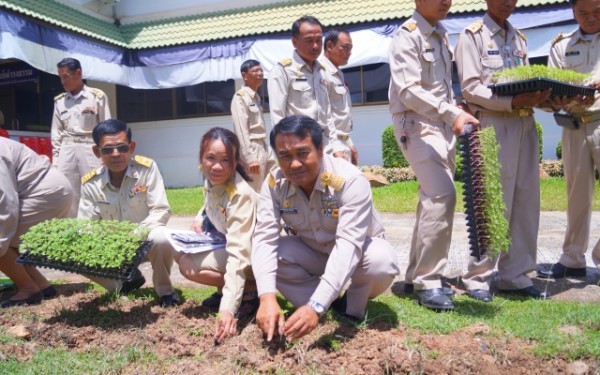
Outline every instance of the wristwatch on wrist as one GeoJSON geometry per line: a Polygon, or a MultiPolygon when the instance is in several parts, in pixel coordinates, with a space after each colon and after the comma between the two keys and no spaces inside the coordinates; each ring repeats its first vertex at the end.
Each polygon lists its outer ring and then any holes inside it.
{"type": "Polygon", "coordinates": [[[315,301],[312,301],[312,300],[308,302],[309,307],[320,317],[324,314],[325,310],[325,307],[321,304],[315,301]]]}

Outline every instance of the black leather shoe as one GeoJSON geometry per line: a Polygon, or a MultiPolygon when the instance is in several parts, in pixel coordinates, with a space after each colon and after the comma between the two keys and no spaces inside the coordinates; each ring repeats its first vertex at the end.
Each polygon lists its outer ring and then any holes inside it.
{"type": "Polygon", "coordinates": [[[539,269],[536,271],[539,278],[554,278],[556,279],[566,277],[586,277],[586,268],[571,268],[567,267],[560,263],[556,263],[548,269],[539,269]]]}
{"type": "Polygon", "coordinates": [[[16,306],[31,305],[37,304],[41,303],[44,297],[43,293],[41,291],[34,294],[27,298],[23,299],[16,300],[10,299],[5,301],[0,304],[0,308],[7,308],[16,306]]]}
{"type": "Polygon", "coordinates": [[[131,281],[124,281],[120,290],[120,294],[125,295],[129,294],[129,293],[142,287],[146,281],[144,277],[140,275],[138,278],[134,279],[131,281]]]}
{"type": "Polygon", "coordinates": [[[49,286],[41,291],[43,294],[44,299],[49,299],[54,297],[57,296],[57,292],[56,288],[52,285],[49,286]]]}
{"type": "Polygon", "coordinates": [[[220,305],[223,294],[218,292],[214,292],[212,295],[202,301],[201,304],[204,307],[211,309],[218,309],[220,305]]]}
{"type": "Polygon", "coordinates": [[[257,292],[243,292],[243,298],[237,313],[235,315],[236,318],[241,319],[251,317],[255,315],[259,307],[260,303],[257,292]]]}
{"type": "Polygon", "coordinates": [[[339,297],[331,303],[330,308],[340,314],[344,314],[346,313],[347,301],[346,293],[344,293],[344,295],[340,297],[339,297]]]}
{"type": "Polygon", "coordinates": [[[164,307],[170,307],[181,304],[181,301],[179,296],[176,291],[172,293],[167,295],[165,295],[160,297],[159,300],[161,306],[164,307]]]}
{"type": "MultiPolygon", "coordinates": [[[[455,291],[452,289],[448,287],[442,287],[442,293],[448,297],[452,297],[455,296],[455,291]]],[[[407,294],[413,294],[414,292],[414,285],[409,283],[405,283],[404,288],[404,293],[407,294]]]]}
{"type": "Polygon", "coordinates": [[[468,290],[467,293],[468,296],[478,301],[487,302],[491,302],[492,300],[492,296],[489,290],[475,289],[471,290],[468,290]]]}
{"type": "Polygon", "coordinates": [[[500,289],[499,292],[505,294],[510,294],[524,297],[540,299],[546,299],[550,297],[550,294],[547,292],[543,292],[539,290],[533,286],[530,286],[525,288],[519,289],[500,289]]]}
{"type": "Polygon", "coordinates": [[[453,310],[455,306],[454,302],[449,299],[443,292],[443,288],[433,288],[435,289],[421,290],[414,291],[417,296],[420,304],[427,308],[434,310],[453,310]]]}

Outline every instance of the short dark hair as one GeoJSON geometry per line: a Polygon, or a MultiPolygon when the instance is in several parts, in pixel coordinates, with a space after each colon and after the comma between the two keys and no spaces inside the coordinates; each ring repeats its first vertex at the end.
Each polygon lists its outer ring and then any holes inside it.
{"type": "Polygon", "coordinates": [[[323,26],[317,18],[313,16],[307,15],[305,15],[294,22],[292,26],[291,33],[293,38],[294,38],[298,37],[302,23],[310,23],[308,24],[319,26],[322,31],[323,27],[323,26]]]}
{"type": "Polygon", "coordinates": [[[275,125],[270,134],[270,145],[275,151],[275,142],[276,136],[280,134],[289,135],[294,135],[302,139],[303,139],[309,135],[313,144],[317,149],[321,149],[323,144],[323,134],[321,126],[313,119],[309,117],[301,115],[293,115],[282,119],[275,125]]]}
{"type": "Polygon", "coordinates": [[[246,73],[251,69],[256,66],[260,66],[261,65],[259,61],[253,59],[249,59],[249,60],[244,61],[241,66],[240,71],[242,73],[246,73]]]}
{"type": "Polygon", "coordinates": [[[569,0],[569,2],[571,6],[575,6],[577,2],[577,0],[569,0]]]}
{"type": "Polygon", "coordinates": [[[240,159],[240,143],[238,138],[235,133],[227,129],[219,127],[213,127],[206,132],[203,136],[200,143],[199,160],[201,165],[203,155],[207,150],[209,145],[212,141],[219,140],[224,144],[228,157],[236,162],[236,170],[246,181],[250,181],[254,180],[248,174],[245,163],[240,159]]]}
{"type": "Polygon", "coordinates": [[[57,63],[57,68],[62,68],[67,67],[70,72],[74,72],[78,69],[82,70],[79,60],[78,60],[74,58],[68,57],[63,59],[57,63]]]}
{"type": "Polygon", "coordinates": [[[92,137],[95,144],[99,147],[101,138],[105,135],[112,135],[117,134],[122,132],[126,132],[127,136],[128,142],[131,142],[132,138],[132,134],[131,130],[125,122],[117,119],[109,119],[99,123],[92,131],[92,137]]]}
{"type": "Polygon", "coordinates": [[[333,28],[331,29],[330,29],[327,35],[324,39],[323,46],[324,51],[326,51],[327,45],[327,44],[330,40],[334,45],[337,44],[340,35],[343,34],[350,35],[349,31],[343,28],[333,28]]]}

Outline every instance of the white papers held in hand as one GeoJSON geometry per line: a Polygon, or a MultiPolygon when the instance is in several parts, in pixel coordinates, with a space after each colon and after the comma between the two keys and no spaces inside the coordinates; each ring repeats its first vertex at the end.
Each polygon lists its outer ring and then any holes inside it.
{"type": "Polygon", "coordinates": [[[224,248],[226,244],[226,240],[224,235],[216,231],[207,232],[200,234],[190,230],[174,230],[166,229],[166,235],[168,240],[176,251],[184,253],[199,253],[224,248]]]}

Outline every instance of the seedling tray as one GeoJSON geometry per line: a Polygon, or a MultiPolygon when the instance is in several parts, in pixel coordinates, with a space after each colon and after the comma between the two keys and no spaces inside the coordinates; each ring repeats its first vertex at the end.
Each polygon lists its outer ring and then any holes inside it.
{"type": "Polygon", "coordinates": [[[511,82],[495,84],[488,86],[492,91],[493,94],[500,96],[510,96],[522,93],[547,90],[545,89],[552,89],[551,96],[568,96],[568,97],[580,95],[587,96],[591,96],[595,94],[596,88],[589,86],[575,85],[545,78],[532,78],[534,79],[523,80],[511,82]]]}
{"type": "Polygon", "coordinates": [[[142,241],[132,261],[124,264],[118,268],[108,268],[104,269],[87,267],[79,265],[48,260],[46,257],[32,254],[27,250],[16,259],[16,262],[28,266],[41,267],[53,269],[90,276],[93,276],[124,281],[131,281],[140,275],[138,268],[141,262],[150,250],[152,245],[152,241],[142,241]]]}

